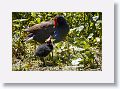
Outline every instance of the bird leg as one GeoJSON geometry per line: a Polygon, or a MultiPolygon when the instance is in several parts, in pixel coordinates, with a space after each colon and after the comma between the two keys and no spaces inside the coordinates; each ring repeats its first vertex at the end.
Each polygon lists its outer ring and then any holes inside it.
{"type": "Polygon", "coordinates": [[[47,66],[46,65],[44,57],[43,60],[43,67],[47,66]]]}
{"type": "Polygon", "coordinates": [[[42,57],[41,60],[43,62],[42,67],[45,67],[46,65],[46,63],[44,57],[42,57]]]}

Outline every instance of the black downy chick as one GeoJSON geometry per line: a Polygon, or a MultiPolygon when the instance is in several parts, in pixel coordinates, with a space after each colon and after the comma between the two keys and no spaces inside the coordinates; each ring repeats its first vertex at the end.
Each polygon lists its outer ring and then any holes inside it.
{"type": "Polygon", "coordinates": [[[46,57],[53,49],[53,45],[51,41],[51,36],[45,41],[47,42],[39,46],[35,52],[35,56],[44,57],[46,57]]]}
{"type": "Polygon", "coordinates": [[[53,48],[53,45],[51,41],[51,36],[45,41],[47,42],[39,46],[38,47],[35,52],[35,56],[41,57],[40,58],[40,59],[43,63],[43,67],[47,66],[46,65],[46,62],[44,58],[45,57],[51,52],[52,52],[53,48]]]}

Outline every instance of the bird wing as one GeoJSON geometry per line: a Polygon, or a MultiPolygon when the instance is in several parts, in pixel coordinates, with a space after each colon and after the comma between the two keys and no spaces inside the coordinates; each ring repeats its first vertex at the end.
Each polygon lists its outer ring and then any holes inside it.
{"type": "Polygon", "coordinates": [[[27,32],[34,33],[40,30],[46,29],[49,28],[54,27],[54,25],[52,21],[48,21],[46,22],[42,22],[39,24],[34,25],[31,27],[25,30],[27,32]]]}

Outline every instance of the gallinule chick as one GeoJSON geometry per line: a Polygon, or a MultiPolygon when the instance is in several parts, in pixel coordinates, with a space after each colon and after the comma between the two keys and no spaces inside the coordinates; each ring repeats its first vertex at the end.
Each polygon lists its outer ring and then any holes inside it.
{"type": "Polygon", "coordinates": [[[35,56],[37,56],[41,58],[43,62],[43,66],[45,66],[45,62],[44,57],[46,57],[51,51],[52,53],[53,47],[53,45],[51,41],[51,36],[45,41],[47,42],[39,46],[38,47],[35,52],[35,56]]]}

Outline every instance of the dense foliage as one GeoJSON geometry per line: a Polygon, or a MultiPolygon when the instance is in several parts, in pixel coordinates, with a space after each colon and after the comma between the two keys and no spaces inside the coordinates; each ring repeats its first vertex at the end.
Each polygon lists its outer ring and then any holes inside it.
{"type": "Polygon", "coordinates": [[[98,70],[102,70],[102,23],[102,13],[100,12],[13,12],[12,15],[12,70],[17,71],[29,71],[45,70],[49,70],[47,71],[54,70],[98,70]],[[42,23],[40,22],[49,20],[55,16],[58,15],[63,15],[69,24],[70,28],[70,31],[65,40],[55,44],[54,45],[54,49],[52,53],[50,53],[49,57],[48,55],[45,59],[47,67],[41,67],[42,63],[41,58],[34,56],[34,53],[36,49],[40,44],[34,41],[31,41],[27,43],[24,43],[23,40],[28,34],[24,33],[24,30],[28,27],[32,26],[35,24],[42,23]]]}

